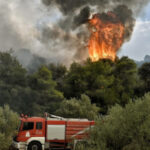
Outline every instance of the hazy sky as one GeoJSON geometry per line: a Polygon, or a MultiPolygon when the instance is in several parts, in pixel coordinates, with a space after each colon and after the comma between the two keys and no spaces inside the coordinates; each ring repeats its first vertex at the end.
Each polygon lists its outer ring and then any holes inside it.
{"type": "Polygon", "coordinates": [[[147,54],[149,54],[150,56],[150,2],[149,5],[145,7],[145,8],[141,14],[141,16],[137,19],[135,28],[130,41],[124,44],[121,51],[119,52],[119,56],[128,56],[136,60],[143,60],[144,56],[147,54]]]}

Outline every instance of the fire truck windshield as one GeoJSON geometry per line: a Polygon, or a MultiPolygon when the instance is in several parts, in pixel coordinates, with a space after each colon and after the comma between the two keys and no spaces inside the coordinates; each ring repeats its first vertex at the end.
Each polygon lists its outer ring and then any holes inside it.
{"type": "Polygon", "coordinates": [[[22,131],[27,130],[32,130],[34,127],[34,122],[24,122],[23,125],[22,131]]]}

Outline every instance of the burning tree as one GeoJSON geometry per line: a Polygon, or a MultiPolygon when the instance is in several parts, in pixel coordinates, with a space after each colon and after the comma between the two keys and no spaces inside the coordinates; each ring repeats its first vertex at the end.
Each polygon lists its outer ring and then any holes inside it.
{"type": "Polygon", "coordinates": [[[124,39],[124,33],[125,31],[124,26],[116,15],[112,12],[108,12],[107,14],[97,14],[93,15],[92,19],[89,20],[91,34],[89,42],[89,47],[88,45],[89,50],[89,54],[92,61],[97,61],[97,60],[105,58],[110,59],[114,61],[116,57],[116,54],[119,49],[123,43],[124,39]]]}
{"type": "Polygon", "coordinates": [[[88,45],[89,53],[89,55],[92,61],[97,61],[100,59],[110,59],[113,61],[115,60],[117,52],[121,47],[124,42],[125,41],[129,39],[133,30],[134,24],[134,19],[132,16],[132,11],[127,8],[126,6],[122,5],[117,7],[112,11],[110,11],[106,13],[96,14],[93,15],[91,19],[89,19],[89,28],[91,33],[88,45]]]}

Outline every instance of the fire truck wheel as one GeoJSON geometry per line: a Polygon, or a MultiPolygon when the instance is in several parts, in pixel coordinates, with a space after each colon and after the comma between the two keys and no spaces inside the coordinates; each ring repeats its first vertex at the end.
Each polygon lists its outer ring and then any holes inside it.
{"type": "Polygon", "coordinates": [[[28,150],[42,150],[42,145],[40,143],[36,142],[31,142],[28,147],[28,150]]]}

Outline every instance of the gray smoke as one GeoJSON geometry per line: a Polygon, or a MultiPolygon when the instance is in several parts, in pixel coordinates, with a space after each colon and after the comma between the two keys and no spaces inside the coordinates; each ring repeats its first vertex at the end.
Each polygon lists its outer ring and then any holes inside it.
{"type": "MultiPolygon", "coordinates": [[[[124,0],[126,1],[120,0],[88,0],[90,1],[84,0],[42,0],[43,4],[47,6],[47,8],[54,6],[55,6],[61,11],[63,15],[57,25],[59,29],[60,27],[68,36],[68,34],[73,33],[75,38],[73,41],[71,37],[66,40],[70,43],[71,43],[71,51],[75,51],[74,56],[73,54],[71,60],[81,60],[81,61],[88,56],[87,51],[87,45],[88,41],[89,33],[87,29],[88,27],[86,26],[88,21],[92,14],[99,13],[101,14],[101,17],[103,17],[107,20],[111,21],[111,17],[106,19],[105,17],[109,17],[106,12],[111,11],[116,14],[116,15],[125,27],[125,30],[124,41],[129,41],[133,31],[135,23],[135,19],[139,14],[144,6],[149,2],[149,0],[145,0],[141,2],[141,0],[124,0]],[[79,36],[83,38],[80,38],[76,35],[81,35],[79,36]]],[[[67,51],[68,49],[68,45],[65,49],[67,51]]],[[[57,39],[62,36],[59,36],[55,39],[57,39]]],[[[53,37],[52,34],[51,37],[53,37]]]]}
{"type": "Polygon", "coordinates": [[[38,68],[42,66],[43,65],[47,65],[49,61],[48,59],[44,58],[32,53],[30,50],[26,49],[20,49],[19,51],[15,51],[11,50],[11,52],[12,56],[13,56],[21,63],[24,68],[27,68],[28,72],[31,73],[32,73],[38,70],[38,68]]]}
{"type": "Polygon", "coordinates": [[[80,12],[76,17],[75,15],[74,19],[73,25],[76,27],[82,24],[87,23],[90,16],[90,9],[87,5],[87,7],[84,7],[83,10],[82,8],[80,12]]]}
{"type": "Polygon", "coordinates": [[[118,5],[124,5],[128,6],[128,8],[132,9],[135,14],[139,13],[143,7],[150,1],[148,0],[141,0],[143,1],[139,0],[42,0],[43,4],[45,4],[47,6],[53,5],[57,5],[60,10],[66,15],[70,14],[71,13],[72,13],[78,9],[79,9],[84,6],[96,6],[98,8],[102,9],[102,11],[106,10],[107,9],[112,9],[112,8],[117,6],[118,5]]]}
{"type": "Polygon", "coordinates": [[[122,21],[126,27],[126,39],[130,38],[134,25],[134,21],[133,17],[137,17],[145,5],[150,1],[148,0],[84,0],[24,0],[11,0],[3,1],[5,0],[0,0],[0,44],[1,51],[6,51],[12,48],[15,52],[15,54],[24,65],[25,66],[29,66],[30,63],[34,63],[34,61],[29,60],[29,56],[24,52],[24,48],[29,50],[31,55],[35,55],[40,58],[42,63],[44,58],[47,64],[51,62],[58,63],[63,63],[67,65],[74,61],[80,61],[85,60],[88,56],[88,51],[87,46],[89,34],[88,27],[86,23],[91,16],[91,14],[105,12],[113,10],[122,21]],[[19,53],[22,51],[23,56],[19,53]]]}

